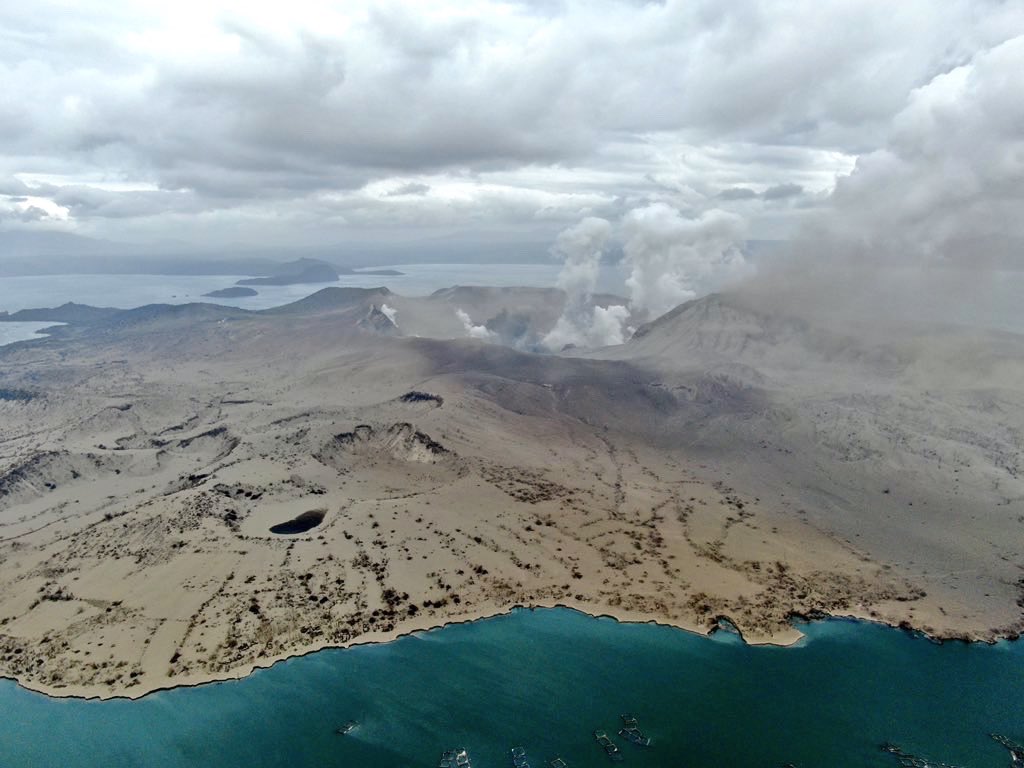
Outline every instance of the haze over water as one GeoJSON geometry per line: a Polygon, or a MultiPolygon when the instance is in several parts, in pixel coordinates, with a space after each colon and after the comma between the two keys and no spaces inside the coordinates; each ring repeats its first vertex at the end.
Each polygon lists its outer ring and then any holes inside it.
{"type": "MultiPolygon", "coordinates": [[[[203,302],[234,306],[250,310],[261,310],[294,302],[327,287],[356,287],[367,288],[385,286],[397,293],[408,296],[423,296],[454,285],[521,286],[548,287],[553,286],[560,266],[553,264],[431,264],[399,265],[394,267],[401,275],[372,275],[344,274],[336,283],[256,286],[257,296],[228,298],[211,298],[203,295],[212,291],[232,286],[245,275],[106,275],[102,274],[21,276],[0,278],[0,310],[12,313],[25,309],[48,308],[70,302],[95,306],[128,309],[155,303],[181,304],[193,302],[203,302]]],[[[56,323],[41,321],[0,323],[0,345],[42,337],[37,332],[56,323]]],[[[624,275],[620,268],[608,266],[601,269],[599,291],[622,292],[624,275]]]]}
{"type": "MultiPolygon", "coordinates": [[[[400,265],[392,267],[403,275],[372,275],[344,274],[336,283],[255,286],[258,296],[223,299],[204,297],[204,293],[232,286],[245,276],[235,275],[59,275],[8,277],[0,279],[0,310],[14,312],[21,309],[57,306],[69,301],[84,304],[130,308],[152,303],[212,302],[252,309],[262,309],[292,302],[330,286],[376,287],[384,285],[396,293],[418,297],[454,285],[525,286],[553,287],[560,265],[552,264],[434,264],[400,265]]],[[[606,268],[602,290],[622,290],[622,275],[612,268],[606,268]]]]}
{"type": "MultiPolygon", "coordinates": [[[[232,286],[245,275],[44,275],[0,278],[0,311],[14,312],[25,309],[59,306],[66,302],[127,309],[154,303],[182,304],[192,302],[218,303],[253,310],[265,309],[297,301],[326,287],[385,287],[404,296],[423,296],[453,285],[554,287],[561,267],[554,262],[521,264],[402,264],[391,267],[402,275],[343,274],[336,283],[256,286],[258,296],[214,299],[203,294],[232,286]]],[[[1024,271],[1002,271],[986,284],[985,301],[950,301],[940,295],[913,305],[913,316],[922,321],[954,325],[961,324],[1024,334],[1024,317],[1018,299],[1024,291],[1024,271]]],[[[625,295],[628,270],[621,264],[601,265],[595,287],[596,292],[625,295]]],[[[0,338],[0,343],[29,338],[39,326],[25,324],[17,338],[0,338]]],[[[723,287],[714,282],[696,283],[700,296],[723,287]]],[[[6,326],[8,336],[16,335],[13,325],[0,326],[0,334],[6,326]]],[[[883,299],[890,304],[901,299],[887,294],[883,299]]],[[[971,286],[964,288],[964,299],[970,298],[971,286]]]]}
{"type": "Polygon", "coordinates": [[[936,644],[897,630],[858,622],[830,621],[806,626],[807,639],[790,648],[748,646],[727,633],[710,639],[667,627],[616,623],[563,609],[527,611],[401,638],[394,643],[319,652],[260,671],[242,680],[155,693],[140,700],[103,702],[51,699],[0,681],[0,752],[5,766],[363,766],[374,768],[435,765],[443,748],[465,746],[477,768],[509,766],[508,747],[523,744],[536,768],[557,753],[574,768],[609,765],[592,738],[593,729],[618,730],[620,713],[633,712],[654,744],[643,751],[614,736],[625,754],[624,767],[661,768],[690,765],[771,766],[896,766],[877,746],[889,740],[918,755],[973,768],[1007,766],[1010,755],[986,736],[991,730],[1024,741],[1024,644],[936,644]],[[361,725],[349,736],[334,735],[334,728],[352,718],[361,725]]]}

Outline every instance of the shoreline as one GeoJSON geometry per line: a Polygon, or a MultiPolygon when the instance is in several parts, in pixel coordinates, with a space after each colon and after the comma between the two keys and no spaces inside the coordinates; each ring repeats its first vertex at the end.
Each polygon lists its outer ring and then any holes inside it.
{"type": "Polygon", "coordinates": [[[71,699],[100,702],[119,700],[137,701],[155,693],[242,680],[260,670],[270,669],[280,663],[327,650],[342,650],[370,645],[388,644],[404,638],[453,626],[506,616],[518,610],[538,610],[563,609],[574,611],[595,619],[610,619],[621,624],[645,624],[670,628],[711,639],[719,632],[735,633],[745,645],[789,648],[797,645],[807,637],[792,622],[813,623],[834,620],[872,624],[918,636],[940,645],[946,642],[982,643],[990,646],[1002,641],[1013,642],[1020,640],[1020,634],[990,639],[973,639],[961,636],[934,636],[914,627],[905,621],[895,624],[853,611],[841,615],[815,611],[808,615],[794,612],[790,614],[791,630],[771,635],[749,637],[727,616],[715,616],[715,625],[709,629],[680,621],[666,621],[631,612],[610,613],[587,610],[574,602],[554,601],[527,604],[516,604],[493,610],[483,610],[445,619],[438,623],[425,621],[420,624],[389,632],[370,633],[362,638],[342,644],[327,642],[268,657],[221,674],[186,676],[178,682],[133,691],[129,689],[115,690],[108,693],[88,693],[80,686],[55,687],[25,682],[13,676],[0,674],[0,680],[11,680],[18,688],[53,699],[71,699]],[[722,621],[728,622],[731,628],[720,627],[722,621]]]}

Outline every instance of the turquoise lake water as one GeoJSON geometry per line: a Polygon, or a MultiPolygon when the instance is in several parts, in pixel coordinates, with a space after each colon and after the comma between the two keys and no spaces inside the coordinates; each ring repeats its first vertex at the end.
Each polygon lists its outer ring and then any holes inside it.
{"type": "Polygon", "coordinates": [[[807,639],[791,648],[752,647],[725,633],[711,639],[667,627],[618,623],[563,609],[528,611],[405,637],[388,644],[324,651],[285,662],[241,680],[155,693],[133,703],[51,699],[0,680],[0,766],[345,766],[433,768],[444,748],[466,746],[476,768],[510,767],[507,749],[523,744],[535,768],[559,754],[574,768],[611,765],[591,737],[594,729],[618,730],[620,712],[633,712],[654,744],[645,751],[614,737],[625,754],[624,767],[728,766],[897,766],[894,757],[879,752],[878,744],[891,740],[911,752],[955,764],[980,768],[1010,765],[1008,752],[986,736],[992,730],[1024,742],[1024,642],[994,645],[936,644],[900,631],[870,624],[838,620],[806,625],[807,639]],[[349,736],[334,735],[335,727],[352,718],[361,724],[349,736]]]}

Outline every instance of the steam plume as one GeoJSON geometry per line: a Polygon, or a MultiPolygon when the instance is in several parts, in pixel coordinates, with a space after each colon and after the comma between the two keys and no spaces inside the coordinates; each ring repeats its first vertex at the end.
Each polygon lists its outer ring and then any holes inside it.
{"type": "Polygon", "coordinates": [[[626,283],[632,307],[658,316],[685,301],[695,298],[700,290],[740,276],[749,270],[740,248],[744,237],[744,223],[738,216],[719,210],[712,210],[695,219],[686,219],[676,210],[663,203],[656,203],[649,206],[631,211],[623,220],[625,263],[631,271],[626,283]]]}
{"type": "Polygon", "coordinates": [[[457,308],[455,312],[464,329],[467,336],[475,339],[488,340],[493,338],[495,334],[488,330],[485,325],[474,325],[469,314],[461,308],[457,308]]]}
{"type": "Polygon", "coordinates": [[[566,305],[554,328],[544,337],[543,343],[547,348],[557,350],[569,345],[592,347],[623,343],[624,339],[624,326],[630,312],[623,306],[600,307],[593,305],[592,299],[599,275],[602,253],[612,233],[612,226],[606,219],[588,217],[559,234],[551,252],[562,259],[563,265],[556,284],[566,293],[566,305]]]}

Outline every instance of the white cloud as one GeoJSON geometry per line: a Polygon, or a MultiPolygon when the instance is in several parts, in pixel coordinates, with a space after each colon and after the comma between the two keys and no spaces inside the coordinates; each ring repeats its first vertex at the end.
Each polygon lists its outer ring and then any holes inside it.
{"type": "MultiPolygon", "coordinates": [[[[895,117],[892,131],[885,145],[860,157],[852,173],[840,179],[829,207],[818,225],[831,236],[858,242],[865,253],[885,260],[960,261],[982,257],[977,248],[978,239],[1024,238],[1024,77],[1024,35],[982,53],[953,71],[938,76],[911,94],[907,104],[895,117]]],[[[1024,267],[1024,255],[1018,252],[1016,266],[1024,267]]]]}
{"type": "Polygon", "coordinates": [[[910,0],[896,4],[867,0],[769,2],[765,0],[565,3],[440,2],[238,4],[222,0],[157,3],[41,0],[0,6],[0,177],[21,173],[36,195],[57,204],[53,188],[66,187],[68,224],[109,237],[185,237],[208,243],[231,242],[245,231],[254,243],[321,242],[362,230],[385,239],[399,229],[484,231],[505,239],[550,235],[588,215],[615,220],[631,209],[662,202],[692,219],[717,206],[742,212],[755,234],[791,232],[802,215],[800,205],[816,205],[859,155],[866,165],[884,146],[911,93],[1024,31],[1024,5],[990,0],[910,0]],[[720,192],[747,187],[762,197],[728,200],[720,192]],[[808,195],[779,195],[799,185],[808,195]]]}
{"type": "Polygon", "coordinates": [[[981,323],[1002,328],[1021,328],[1021,312],[1007,303],[1003,269],[1024,270],[1024,77],[1024,39],[1023,35],[978,53],[953,70],[936,75],[909,94],[882,145],[861,155],[850,173],[839,178],[834,192],[814,214],[785,256],[748,286],[754,297],[790,312],[811,313],[848,331],[867,325],[887,335],[906,322],[981,323]]]}

